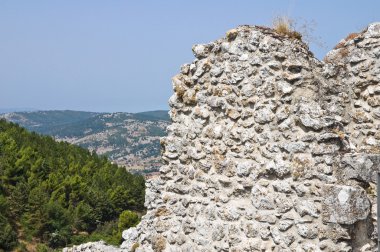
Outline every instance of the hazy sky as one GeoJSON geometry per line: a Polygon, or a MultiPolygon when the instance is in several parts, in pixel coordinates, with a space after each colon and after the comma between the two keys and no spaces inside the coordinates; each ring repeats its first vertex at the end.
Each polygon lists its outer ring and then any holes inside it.
{"type": "Polygon", "coordinates": [[[368,23],[380,21],[380,0],[261,0],[231,1],[215,0],[163,0],[159,1],[75,0],[47,1],[33,0],[0,0],[0,108],[15,108],[26,107],[44,110],[51,109],[67,109],[93,111],[122,111],[133,112],[168,108],[167,101],[172,93],[170,78],[179,71],[180,65],[193,61],[192,44],[209,42],[224,36],[226,31],[240,24],[249,24],[270,25],[274,16],[287,15],[299,21],[315,21],[316,25],[314,35],[326,44],[324,49],[313,45],[309,45],[318,58],[323,58],[326,52],[349,33],[362,30],[368,23]]]}

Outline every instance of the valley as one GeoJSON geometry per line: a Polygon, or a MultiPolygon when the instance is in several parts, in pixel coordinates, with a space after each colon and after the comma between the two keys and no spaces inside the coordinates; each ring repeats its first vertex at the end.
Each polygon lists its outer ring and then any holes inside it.
{"type": "Polygon", "coordinates": [[[128,171],[139,173],[150,173],[158,171],[161,164],[159,138],[166,135],[166,127],[169,125],[170,121],[167,111],[155,111],[136,113],[127,113],[123,112],[113,113],[104,113],[88,112],[65,110],[56,110],[52,111],[17,112],[2,114],[0,116],[8,121],[16,123],[27,129],[45,135],[53,136],[57,141],[63,141],[81,146],[100,155],[106,156],[115,164],[126,167],[128,171]]]}

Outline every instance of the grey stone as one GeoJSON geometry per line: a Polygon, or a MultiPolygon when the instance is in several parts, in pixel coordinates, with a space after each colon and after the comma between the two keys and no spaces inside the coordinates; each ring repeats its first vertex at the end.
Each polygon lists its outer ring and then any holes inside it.
{"type": "Polygon", "coordinates": [[[370,202],[367,197],[365,192],[362,188],[349,186],[335,185],[324,185],[323,192],[325,196],[322,207],[323,212],[323,220],[326,222],[344,224],[353,224],[359,220],[363,220],[367,218],[370,211],[370,202]]]}
{"type": "Polygon", "coordinates": [[[270,161],[267,165],[266,170],[268,170],[268,172],[272,172],[277,176],[280,178],[282,178],[289,174],[290,172],[290,168],[289,164],[280,157],[277,157],[274,161],[270,161]]]}
{"type": "Polygon", "coordinates": [[[207,45],[197,44],[199,45],[194,45],[192,49],[195,56],[196,57],[201,59],[207,57],[210,52],[212,48],[212,45],[207,45]]]}
{"type": "Polygon", "coordinates": [[[293,221],[291,220],[280,220],[279,223],[278,227],[280,231],[285,231],[289,229],[289,228],[293,226],[293,221]]]}
{"type": "Polygon", "coordinates": [[[282,148],[286,150],[287,152],[292,153],[302,152],[306,150],[307,144],[303,142],[294,142],[292,143],[288,143],[283,145],[282,148]]]}
{"type": "Polygon", "coordinates": [[[275,224],[277,220],[278,219],[274,216],[273,212],[266,212],[268,213],[262,212],[264,213],[257,214],[255,218],[256,221],[264,223],[275,224]]]}
{"type": "Polygon", "coordinates": [[[376,179],[377,174],[380,170],[380,154],[348,154],[343,156],[340,160],[339,166],[336,170],[337,175],[340,180],[345,181],[350,180],[348,179],[353,179],[365,182],[371,182],[376,183],[377,177],[376,179]]]}
{"type": "Polygon", "coordinates": [[[264,108],[258,109],[255,113],[255,120],[257,123],[264,124],[271,122],[274,118],[274,114],[273,113],[269,108],[265,107],[264,108]]]}
{"type": "Polygon", "coordinates": [[[305,44],[298,40],[281,35],[272,29],[255,26],[241,26],[228,32],[226,37],[206,45],[197,45],[192,48],[197,59],[181,68],[181,73],[173,78],[174,95],[170,99],[172,124],[168,129],[168,136],[162,140],[164,165],[157,176],[147,180],[146,200],[147,212],[140,224],[127,235],[121,249],[127,251],[131,245],[140,244],[136,251],[284,251],[358,251],[373,250],[377,236],[372,227],[376,216],[374,191],[380,158],[380,114],[377,110],[380,105],[380,39],[379,24],[372,24],[364,31],[341,41],[337,48],[329,53],[324,62],[313,57],[305,44]],[[157,209],[169,209],[166,215],[159,215],[157,209]]]}
{"type": "Polygon", "coordinates": [[[242,161],[237,164],[236,171],[237,175],[242,176],[248,176],[250,173],[253,167],[253,165],[252,161],[242,161]]]}
{"type": "Polygon", "coordinates": [[[302,217],[306,215],[308,215],[314,217],[319,217],[319,210],[316,204],[313,202],[309,200],[296,200],[298,201],[294,204],[295,206],[295,208],[298,214],[302,217]]]}
{"type": "Polygon", "coordinates": [[[247,97],[252,97],[255,93],[255,87],[251,84],[246,84],[248,85],[244,85],[241,90],[242,95],[243,95],[247,97]]]}
{"type": "Polygon", "coordinates": [[[309,239],[313,239],[317,237],[318,233],[318,229],[316,224],[311,224],[306,223],[302,224],[298,224],[296,225],[298,234],[303,237],[309,239]]]}
{"type": "Polygon", "coordinates": [[[275,227],[271,229],[271,233],[273,240],[276,244],[284,245],[287,247],[288,247],[293,243],[295,239],[294,235],[290,234],[285,234],[279,231],[280,230],[276,227],[275,227]]]}
{"type": "Polygon", "coordinates": [[[374,23],[373,23],[368,26],[366,34],[366,37],[379,38],[380,36],[380,23],[378,22],[374,23]]]}
{"type": "Polygon", "coordinates": [[[74,246],[70,248],[65,248],[61,251],[66,252],[78,252],[83,251],[106,252],[119,252],[123,251],[122,249],[109,245],[108,245],[103,241],[99,241],[97,242],[91,242],[75,246],[74,246]]]}
{"type": "Polygon", "coordinates": [[[217,223],[213,225],[212,238],[215,241],[220,241],[224,238],[226,229],[224,226],[218,223],[217,223]]]}
{"type": "Polygon", "coordinates": [[[275,191],[283,193],[291,193],[292,191],[291,187],[289,182],[285,180],[279,180],[274,182],[272,183],[274,184],[272,184],[275,191]]]}
{"type": "Polygon", "coordinates": [[[277,211],[282,214],[287,212],[293,208],[293,203],[291,199],[283,195],[279,194],[277,195],[275,195],[275,199],[274,199],[276,206],[277,211]]]}
{"type": "Polygon", "coordinates": [[[263,210],[271,210],[275,207],[273,199],[266,188],[257,186],[255,186],[252,188],[251,197],[251,201],[253,206],[255,206],[255,208],[263,210]]]}
{"type": "Polygon", "coordinates": [[[279,91],[282,95],[290,94],[293,90],[293,87],[291,85],[284,81],[279,81],[281,82],[277,82],[277,86],[279,91]]]}
{"type": "Polygon", "coordinates": [[[304,114],[299,117],[301,123],[306,127],[311,128],[315,130],[319,130],[323,128],[325,124],[324,123],[321,119],[312,118],[309,114],[304,114]]]}
{"type": "Polygon", "coordinates": [[[219,216],[222,220],[231,221],[237,221],[240,217],[241,215],[239,211],[236,207],[226,207],[228,208],[224,208],[220,210],[219,210],[218,214],[219,216]]]}

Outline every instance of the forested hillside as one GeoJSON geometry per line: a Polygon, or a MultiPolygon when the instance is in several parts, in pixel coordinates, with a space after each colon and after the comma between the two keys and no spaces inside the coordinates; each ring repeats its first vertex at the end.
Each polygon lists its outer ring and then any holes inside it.
{"type": "Polygon", "coordinates": [[[41,134],[53,136],[55,139],[75,144],[96,152],[97,154],[107,156],[110,160],[119,165],[125,166],[128,170],[132,170],[140,172],[146,172],[157,171],[161,164],[159,138],[166,135],[166,128],[170,122],[168,111],[153,111],[137,113],[127,113],[123,112],[115,113],[98,113],[64,110],[66,111],[48,111],[18,112],[0,115],[1,118],[17,123],[30,130],[41,134]]]}
{"type": "Polygon", "coordinates": [[[130,174],[124,169],[112,164],[104,157],[99,157],[85,149],[65,142],[57,142],[49,136],[42,136],[36,133],[31,133],[15,124],[0,120],[0,250],[8,251],[17,248],[21,251],[36,250],[46,251],[47,247],[56,248],[87,241],[103,239],[111,243],[119,243],[121,238],[121,231],[127,227],[136,225],[138,221],[137,213],[143,211],[145,185],[143,177],[130,174]]]}

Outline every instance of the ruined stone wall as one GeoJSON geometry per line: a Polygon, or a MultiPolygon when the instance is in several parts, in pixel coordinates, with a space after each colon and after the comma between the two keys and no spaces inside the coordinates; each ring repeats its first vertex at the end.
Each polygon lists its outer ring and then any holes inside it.
{"type": "Polygon", "coordinates": [[[160,168],[160,177],[147,182],[146,205],[149,210],[138,227],[125,231],[122,249],[140,251],[375,251],[377,234],[376,227],[376,172],[380,170],[380,84],[380,23],[370,25],[363,33],[351,35],[327,55],[324,62],[317,61],[302,42],[281,36],[271,29],[254,26],[241,26],[228,32],[224,38],[209,44],[193,46],[193,51],[196,58],[192,63],[181,66],[181,73],[173,78],[174,93],[170,100],[172,124],[168,128],[168,136],[162,140],[164,165],[160,168]]]}
{"type": "MultiPolygon", "coordinates": [[[[323,63],[315,59],[302,42],[281,36],[271,29],[254,26],[242,26],[228,32],[224,38],[209,44],[193,46],[193,51],[196,58],[193,63],[182,66],[181,73],[173,78],[174,93],[170,100],[172,124],[168,128],[168,136],[162,140],[164,165],[158,178],[147,182],[146,205],[148,212],[137,227],[127,230],[123,234],[124,241],[120,249],[110,247],[109,251],[287,251],[376,251],[376,174],[380,169],[380,23],[370,25],[363,33],[352,34],[327,55],[323,63]]],[[[84,251],[90,244],[70,251],[84,251]]]]}
{"type": "Polygon", "coordinates": [[[375,174],[379,170],[380,152],[379,146],[380,90],[380,24],[372,24],[364,33],[352,35],[339,44],[337,49],[328,54],[324,63],[315,59],[303,43],[283,37],[268,28],[242,26],[228,32],[226,37],[213,43],[194,46],[193,50],[197,59],[191,64],[182,66],[181,73],[173,78],[174,95],[170,99],[172,125],[168,128],[169,134],[163,141],[163,157],[166,163],[161,169],[160,178],[148,182],[146,201],[148,212],[138,227],[124,232],[125,241],[121,248],[139,251],[363,251],[375,251],[376,227],[375,174]]]}

